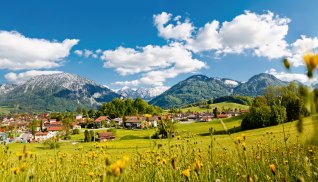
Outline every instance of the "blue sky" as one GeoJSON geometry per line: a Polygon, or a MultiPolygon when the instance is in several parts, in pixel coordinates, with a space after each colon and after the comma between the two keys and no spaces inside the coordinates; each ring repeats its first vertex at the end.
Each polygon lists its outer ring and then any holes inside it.
{"type": "Polygon", "coordinates": [[[166,0],[150,1],[78,1],[68,0],[42,1],[38,0],[22,1],[11,0],[0,3],[0,82],[17,82],[38,74],[49,74],[58,71],[73,73],[80,75],[112,88],[119,88],[124,86],[135,87],[155,87],[170,86],[194,74],[203,74],[210,76],[225,77],[245,81],[253,75],[264,72],[268,72],[282,79],[296,79],[305,82],[304,67],[301,63],[301,51],[315,51],[318,47],[318,26],[315,26],[318,16],[316,9],[318,1],[279,0],[243,1],[234,0],[214,1],[209,0],[203,1],[170,1],[166,0]],[[213,20],[217,21],[219,26],[215,28],[217,35],[207,37],[203,40],[199,40],[200,30],[204,31],[205,25],[211,25],[213,20]],[[290,58],[295,66],[292,73],[285,71],[280,61],[286,56],[290,58]],[[168,21],[162,20],[155,23],[155,17],[169,17],[168,21]],[[89,52],[84,56],[85,50],[93,51],[100,50],[95,56],[89,52]],[[215,39],[220,41],[215,44],[215,39]],[[205,39],[206,45],[202,46],[205,39]],[[250,42],[245,41],[251,38],[250,42]],[[300,37],[305,34],[305,38],[300,37]],[[224,25],[225,20],[228,24],[224,25]]]}

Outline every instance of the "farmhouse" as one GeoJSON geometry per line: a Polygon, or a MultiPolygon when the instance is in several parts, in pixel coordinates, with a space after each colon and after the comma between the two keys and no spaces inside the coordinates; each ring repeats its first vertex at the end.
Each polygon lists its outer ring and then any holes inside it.
{"type": "Polygon", "coordinates": [[[101,142],[104,141],[115,139],[115,135],[111,132],[99,132],[97,133],[98,137],[97,140],[101,142]]]}
{"type": "Polygon", "coordinates": [[[146,120],[144,117],[132,116],[128,117],[127,116],[124,122],[124,126],[127,128],[141,129],[142,127],[142,122],[146,120]]]}
{"type": "Polygon", "coordinates": [[[96,120],[95,118],[94,125],[95,123],[97,128],[101,128],[102,127],[102,123],[105,122],[109,124],[111,120],[108,116],[102,116],[98,117],[96,120]]]}

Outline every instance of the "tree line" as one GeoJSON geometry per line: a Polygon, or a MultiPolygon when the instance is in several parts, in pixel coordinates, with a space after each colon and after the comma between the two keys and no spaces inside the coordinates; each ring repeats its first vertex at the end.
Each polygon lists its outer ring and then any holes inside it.
{"type": "Polygon", "coordinates": [[[254,100],[250,108],[249,112],[242,121],[241,126],[242,130],[245,130],[271,126],[300,119],[302,117],[310,115],[310,112],[306,109],[304,99],[305,101],[307,91],[305,90],[309,88],[302,86],[298,86],[294,83],[292,83],[287,86],[277,87],[269,86],[264,92],[263,96],[257,96],[254,100]]]}

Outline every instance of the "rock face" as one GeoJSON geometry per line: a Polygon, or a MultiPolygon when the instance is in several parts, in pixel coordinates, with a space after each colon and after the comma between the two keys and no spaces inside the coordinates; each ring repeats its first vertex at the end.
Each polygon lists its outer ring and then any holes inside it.
{"type": "Polygon", "coordinates": [[[234,93],[240,95],[250,96],[255,97],[255,96],[263,94],[263,91],[269,86],[284,86],[288,84],[288,82],[285,82],[278,79],[274,76],[270,74],[262,73],[263,74],[259,74],[252,77],[245,83],[241,84],[235,88],[234,89],[234,93]]]}
{"type": "Polygon", "coordinates": [[[240,95],[252,96],[254,97],[263,93],[264,89],[270,85],[276,86],[280,86],[287,85],[289,82],[284,82],[269,74],[264,73],[256,75],[249,79],[247,82],[243,83],[235,80],[223,78],[210,78],[204,75],[196,75],[192,76],[185,80],[180,82],[172,87],[162,94],[156,97],[150,101],[150,104],[156,105],[165,108],[181,107],[193,103],[197,102],[203,99],[208,99],[235,94],[240,95]]]}
{"type": "Polygon", "coordinates": [[[141,98],[147,101],[148,101],[161,94],[167,90],[169,88],[167,87],[163,87],[145,88],[131,88],[125,87],[115,92],[118,93],[120,95],[124,96],[123,97],[135,99],[137,98],[141,98]]]}
{"type": "Polygon", "coordinates": [[[78,107],[95,108],[105,102],[111,101],[113,99],[121,96],[109,89],[92,81],[74,74],[64,73],[56,73],[58,74],[36,76],[23,83],[16,85],[2,85],[0,88],[0,105],[12,106],[16,107],[17,106],[21,109],[27,111],[73,111],[78,107]]]}

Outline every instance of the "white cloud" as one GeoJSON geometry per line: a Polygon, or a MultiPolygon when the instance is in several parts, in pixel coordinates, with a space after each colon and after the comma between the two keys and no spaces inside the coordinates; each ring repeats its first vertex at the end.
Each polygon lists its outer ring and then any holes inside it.
{"type": "Polygon", "coordinates": [[[119,81],[112,83],[112,85],[121,86],[130,87],[134,87],[139,85],[140,83],[140,81],[138,80],[134,80],[132,81],[119,81]]]}
{"type": "Polygon", "coordinates": [[[303,58],[304,54],[309,53],[317,53],[318,49],[318,39],[317,37],[311,38],[306,37],[305,35],[301,35],[301,38],[296,40],[295,42],[291,44],[291,51],[292,55],[289,58],[290,62],[295,66],[299,66],[304,65],[303,58]]]}
{"type": "Polygon", "coordinates": [[[245,13],[237,16],[232,21],[226,22],[225,20],[219,28],[219,22],[215,20],[207,24],[199,30],[193,39],[189,39],[187,43],[187,48],[188,48],[195,52],[210,51],[215,51],[218,53],[229,54],[231,53],[240,54],[250,50],[257,56],[262,57],[266,57],[270,59],[280,58],[289,54],[287,49],[288,45],[285,40],[288,30],[288,23],[291,21],[287,18],[282,18],[270,12],[263,14],[258,14],[247,11],[245,13]]]}
{"type": "Polygon", "coordinates": [[[219,24],[219,22],[215,20],[210,23],[205,24],[205,26],[199,29],[199,30],[196,37],[193,39],[189,39],[187,44],[187,48],[195,52],[207,51],[216,50],[222,48],[221,40],[218,32],[219,24]]]}
{"type": "Polygon", "coordinates": [[[13,83],[22,83],[26,81],[35,76],[44,75],[49,75],[53,74],[62,73],[61,71],[43,71],[35,70],[32,70],[28,71],[20,73],[16,74],[18,73],[11,72],[7,74],[4,76],[7,81],[13,83]]]}
{"type": "Polygon", "coordinates": [[[62,42],[52,41],[44,40],[46,39],[29,38],[17,32],[13,31],[0,31],[0,69],[18,70],[27,69],[32,69],[51,68],[60,66],[63,59],[69,55],[70,49],[80,41],[76,39],[66,39],[62,42]]]}
{"type": "Polygon", "coordinates": [[[81,50],[75,50],[74,53],[79,56],[82,56],[83,55],[83,51],[81,50]]]}
{"type": "Polygon", "coordinates": [[[86,58],[92,58],[96,59],[101,55],[102,51],[101,49],[98,49],[94,51],[92,50],[85,49],[83,50],[75,50],[74,52],[77,56],[82,57],[82,56],[86,58]]]}
{"type": "MultiPolygon", "coordinates": [[[[161,86],[166,79],[175,77],[180,74],[185,73],[195,72],[201,69],[205,66],[205,63],[193,58],[192,53],[184,48],[181,44],[177,43],[167,45],[163,46],[156,46],[150,45],[137,49],[128,48],[120,47],[115,50],[108,50],[103,52],[102,60],[105,60],[104,67],[113,68],[121,75],[130,75],[139,73],[143,73],[142,76],[138,82],[138,84],[152,85],[161,86]]],[[[130,83],[125,82],[126,86],[130,83]]],[[[137,82],[133,82],[136,84],[137,82]]]]}
{"type": "Polygon", "coordinates": [[[315,77],[313,80],[309,80],[307,75],[298,73],[291,73],[281,72],[277,72],[277,70],[272,68],[272,69],[266,71],[266,73],[272,74],[273,75],[277,78],[283,81],[291,82],[292,81],[298,81],[302,83],[307,84],[310,82],[312,82],[316,80],[315,77]]]}
{"type": "Polygon", "coordinates": [[[186,18],[184,22],[180,22],[181,16],[176,16],[173,20],[175,24],[170,23],[169,25],[168,22],[172,20],[172,14],[164,12],[161,13],[153,16],[154,22],[155,25],[158,30],[160,36],[166,39],[187,40],[191,37],[192,32],[194,31],[194,27],[191,22],[187,19],[186,18]]]}

